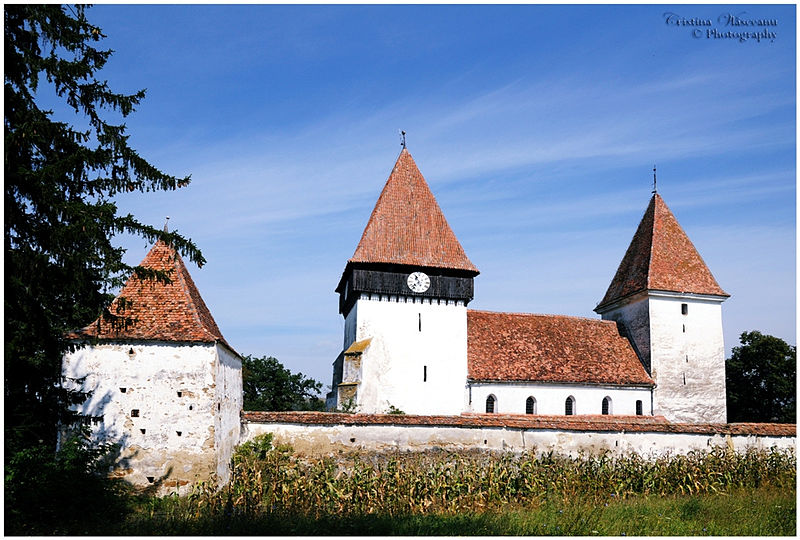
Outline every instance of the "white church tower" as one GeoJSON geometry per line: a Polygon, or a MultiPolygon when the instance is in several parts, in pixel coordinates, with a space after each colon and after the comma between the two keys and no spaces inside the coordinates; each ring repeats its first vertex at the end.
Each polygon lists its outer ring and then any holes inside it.
{"type": "Polygon", "coordinates": [[[345,320],[343,350],[335,362],[332,392],[328,396],[328,408],[352,408],[361,413],[387,413],[393,408],[409,414],[437,414],[456,415],[465,410],[465,391],[467,376],[467,304],[473,297],[473,279],[479,272],[467,257],[409,152],[403,148],[376,204],[353,256],[348,261],[336,291],[340,295],[339,309],[345,320]]]}
{"type": "Polygon", "coordinates": [[[641,361],[656,384],[653,393],[653,412],[675,422],[726,422],[725,364],[721,309],[721,305],[729,296],[718,284],[692,243],[660,196],[654,194],[626,253],[603,299],[595,309],[603,318],[617,321],[634,345],[641,361]]]}

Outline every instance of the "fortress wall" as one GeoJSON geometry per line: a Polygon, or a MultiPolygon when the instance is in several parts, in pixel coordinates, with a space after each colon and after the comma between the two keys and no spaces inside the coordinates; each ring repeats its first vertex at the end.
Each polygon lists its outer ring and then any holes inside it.
{"type": "Polygon", "coordinates": [[[795,448],[796,425],[766,424],[672,424],[659,417],[641,417],[577,416],[567,421],[564,417],[527,417],[520,415],[411,416],[407,415],[350,415],[331,413],[244,413],[242,440],[249,440],[260,434],[273,433],[275,443],[291,445],[297,453],[309,456],[319,456],[345,451],[412,451],[434,449],[457,450],[480,449],[517,452],[533,451],[540,453],[552,451],[569,455],[607,451],[618,454],[636,452],[643,455],[684,454],[692,450],[709,450],[714,447],[727,447],[741,452],[749,448],[768,449],[774,446],[780,449],[795,448]]]}

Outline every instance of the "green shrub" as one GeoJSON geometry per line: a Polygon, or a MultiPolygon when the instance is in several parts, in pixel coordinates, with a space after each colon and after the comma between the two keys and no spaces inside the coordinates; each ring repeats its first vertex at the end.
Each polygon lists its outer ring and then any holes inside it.
{"type": "Polygon", "coordinates": [[[113,444],[93,445],[89,441],[87,428],[82,428],[66,440],[57,452],[44,445],[24,449],[9,457],[5,469],[5,533],[13,535],[65,534],[82,534],[88,528],[92,529],[120,521],[128,510],[127,502],[131,489],[126,483],[107,478],[110,457],[115,448],[113,444]]]}

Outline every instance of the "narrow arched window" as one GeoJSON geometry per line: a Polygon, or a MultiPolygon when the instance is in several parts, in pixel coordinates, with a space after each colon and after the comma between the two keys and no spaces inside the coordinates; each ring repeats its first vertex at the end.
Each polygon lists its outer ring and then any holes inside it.
{"type": "Polygon", "coordinates": [[[489,413],[494,413],[495,411],[495,407],[496,399],[493,395],[489,395],[486,400],[486,412],[489,413]]]}
{"type": "Polygon", "coordinates": [[[527,398],[526,403],[526,414],[536,414],[536,402],[535,400],[532,396],[527,398]]]}
{"type": "Polygon", "coordinates": [[[565,414],[568,415],[574,415],[575,413],[575,398],[571,396],[570,396],[566,399],[565,406],[565,414]]]}
{"type": "Polygon", "coordinates": [[[611,414],[611,398],[607,396],[603,398],[602,403],[602,413],[603,415],[607,415],[611,414]]]}
{"type": "Polygon", "coordinates": [[[643,405],[642,400],[637,400],[636,403],[636,415],[643,415],[643,405]]]}

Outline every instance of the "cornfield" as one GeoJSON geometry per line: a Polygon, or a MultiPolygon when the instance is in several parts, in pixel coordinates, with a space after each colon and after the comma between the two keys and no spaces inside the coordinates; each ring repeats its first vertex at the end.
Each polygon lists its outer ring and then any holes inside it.
{"type": "Polygon", "coordinates": [[[572,458],[556,454],[497,454],[473,451],[350,455],[334,458],[305,459],[293,455],[290,447],[271,447],[271,437],[265,436],[241,446],[233,458],[231,481],[221,491],[208,484],[199,484],[183,506],[186,519],[218,516],[302,515],[317,519],[322,517],[373,514],[393,516],[426,513],[453,514],[497,509],[507,505],[535,507],[548,501],[598,501],[642,495],[687,495],[723,493],[736,489],[768,486],[793,489],[796,479],[796,459],[793,451],[755,450],[739,453],[717,447],[709,451],[647,458],[634,454],[615,456],[609,453],[572,458]]]}

